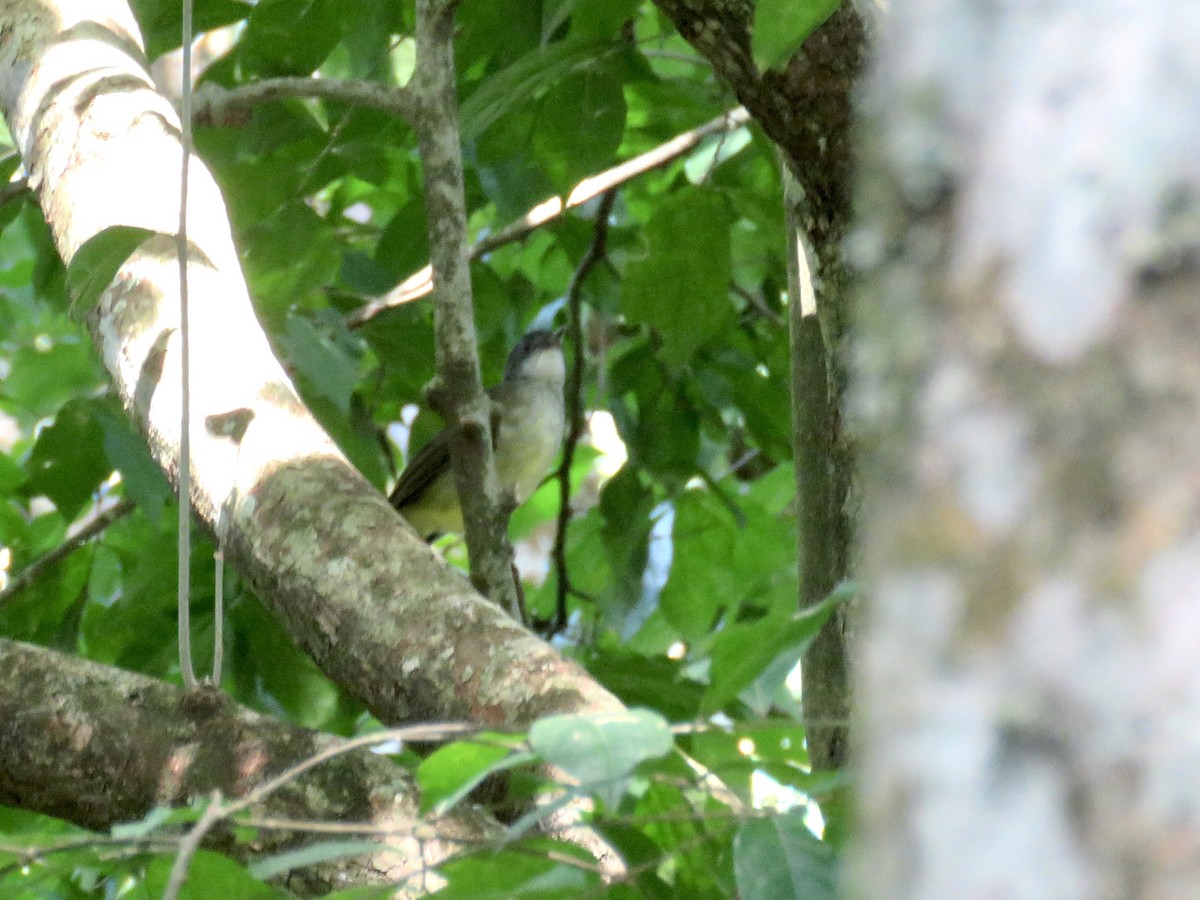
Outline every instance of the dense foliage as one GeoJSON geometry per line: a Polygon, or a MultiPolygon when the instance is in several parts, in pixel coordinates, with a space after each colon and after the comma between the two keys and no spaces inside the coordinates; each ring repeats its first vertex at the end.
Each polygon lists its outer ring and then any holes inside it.
{"type": "MultiPolygon", "coordinates": [[[[713,134],[691,152],[617,189],[603,259],[582,283],[586,363],[582,400],[600,434],[609,414],[619,437],[575,455],[575,505],[567,540],[570,620],[556,641],[639,714],[628,720],[542,721],[528,736],[449,744],[423,759],[407,749],[397,759],[416,770],[430,807],[458,802],[482,772],[534,755],[559,763],[598,798],[598,828],[624,853],[631,876],[605,889],[577,852],[566,862],[519,819],[506,849],[487,848],[442,868],[449,896],[660,896],[829,897],[835,868],[814,803],[837,785],[808,772],[793,670],[821,615],[798,617],[789,402],[783,211],[775,148],[752,124],[713,134]],[[740,802],[707,788],[673,746],[719,777],[740,802]]],[[[433,413],[410,414],[434,368],[430,301],[406,303],[350,328],[346,317],[420,268],[428,258],[421,169],[411,127],[390,114],[330,101],[296,99],[257,104],[237,123],[199,125],[196,146],[222,186],[259,316],[305,401],[361,471],[383,491],[403,461],[391,423],[411,422],[410,443],[417,446],[440,425],[433,413]]],[[[35,202],[25,194],[0,209],[0,582],[14,586],[0,601],[0,633],[169,680],[179,680],[175,641],[175,518],[172,492],[118,403],[70,301],[65,273],[35,202]],[[135,503],[97,536],[18,586],[18,575],[120,497],[135,503]]],[[[736,107],[736,100],[650,3],[633,0],[464,1],[458,11],[457,67],[470,223],[477,238],[494,233],[552,195],[565,195],[581,180],[736,107]]],[[[413,67],[412,5],[384,0],[197,1],[197,30],[236,25],[232,47],[209,66],[202,80],[230,88],[283,74],[404,84],[413,67]]],[[[472,269],[484,380],[496,382],[507,351],[531,323],[563,322],[567,286],[595,235],[597,200],[477,259],[472,269]]],[[[350,735],[380,727],[297,650],[234,572],[226,572],[226,690],[241,703],[311,728],[350,735]]],[[[0,807],[0,893],[4,896],[157,896],[172,861],[171,849],[133,843],[122,852],[92,844],[71,825],[0,807]]],[[[192,863],[191,896],[274,896],[270,860],[252,870],[204,851],[192,863]]],[[[512,534],[544,560],[560,505],[558,485],[550,480],[513,519],[512,534]]],[[[211,543],[196,531],[193,620],[201,672],[213,630],[211,543]]],[[[151,59],[178,46],[178,3],[135,1],[151,59]]],[[[553,620],[558,580],[553,570],[525,585],[531,613],[539,621],[553,620]]],[[[195,810],[153,819],[115,835],[169,834],[195,810]]],[[[830,3],[790,3],[805,30],[827,13],[830,3]]],[[[796,44],[786,33],[762,50],[768,62],[796,44]]],[[[828,810],[832,843],[845,823],[828,810]]],[[[787,6],[770,2],[763,11],[786,19],[787,6]]]]}

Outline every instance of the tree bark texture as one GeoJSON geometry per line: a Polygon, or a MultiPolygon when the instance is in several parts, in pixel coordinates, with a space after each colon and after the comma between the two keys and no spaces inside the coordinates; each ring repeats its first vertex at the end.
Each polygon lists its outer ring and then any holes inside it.
{"type": "MultiPolygon", "coordinates": [[[[315,753],[338,743],[337,738],[308,731],[246,710],[211,688],[188,694],[175,686],[31,645],[0,639],[0,684],[22,686],[0,692],[0,803],[59,817],[98,831],[141,818],[156,806],[180,806],[219,790],[223,798],[236,798],[315,753]]],[[[258,817],[356,823],[396,829],[374,854],[298,870],[289,875],[288,888],[305,895],[322,895],[337,887],[392,884],[432,866],[467,844],[498,838],[500,826],[466,807],[430,822],[421,820],[419,792],[411,777],[383,757],[364,749],[340,755],[287,783],[248,811],[258,817]]],[[[210,845],[242,858],[267,856],[303,845],[312,838],[286,830],[263,830],[253,844],[235,842],[228,828],[213,831],[210,845]]]]}
{"type": "MultiPolygon", "coordinates": [[[[249,301],[219,191],[199,160],[191,165],[189,214],[192,359],[192,495],[199,517],[215,532],[219,517],[229,557],[320,667],[386,722],[465,719],[498,727],[521,726],[546,713],[621,708],[610,694],[483,598],[421,542],[342,455],[302,405],[270,349],[249,301]]],[[[93,338],[112,379],[165,471],[174,479],[178,465],[179,423],[178,271],[172,236],[178,220],[179,139],[177,115],[145,75],[138,29],[126,4],[112,0],[81,2],[0,1],[0,101],[61,255],[69,263],[86,242],[114,225],[137,226],[156,233],[125,262],[88,317],[93,338]]]]}
{"type": "MultiPolygon", "coordinates": [[[[866,37],[863,21],[851,2],[846,2],[806,40],[802,48],[782,70],[758,72],[750,50],[754,6],[749,0],[654,0],[683,36],[708,60],[771,139],[780,147],[797,188],[788,197],[789,216],[800,228],[809,262],[804,277],[812,282],[817,314],[801,324],[800,297],[792,296],[794,446],[799,497],[798,548],[801,577],[799,604],[803,609],[821,602],[851,571],[853,455],[842,426],[846,373],[847,276],[841,246],[851,218],[852,92],[862,68],[866,37]]],[[[804,655],[804,713],[810,759],[817,770],[843,766],[848,745],[849,663],[847,658],[845,609],[838,609],[804,655]]]]}
{"type": "Polygon", "coordinates": [[[861,828],[855,897],[1158,898],[1200,896],[1200,731],[1197,726],[1200,630],[1200,218],[1200,6],[1160,0],[984,4],[955,0],[909,0],[887,21],[866,101],[860,223],[851,254],[869,271],[859,295],[856,406],[864,432],[864,566],[869,605],[861,658],[861,828]]]}

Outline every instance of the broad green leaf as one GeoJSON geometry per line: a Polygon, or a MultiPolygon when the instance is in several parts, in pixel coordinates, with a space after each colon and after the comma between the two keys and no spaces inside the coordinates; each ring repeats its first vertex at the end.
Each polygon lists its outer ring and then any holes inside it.
{"type": "MultiPolygon", "coordinates": [[[[548,859],[532,847],[526,853],[512,850],[486,854],[481,853],[453,860],[439,868],[439,872],[449,883],[436,894],[442,900],[507,900],[512,898],[535,897],[539,900],[571,900],[588,895],[600,887],[599,875],[580,866],[571,866],[548,859]]],[[[572,852],[569,848],[556,844],[555,849],[561,852],[572,852]]]]}
{"type": "Polygon", "coordinates": [[[321,728],[338,712],[339,692],[285,633],[277,618],[269,614],[258,600],[247,597],[229,612],[230,624],[236,635],[236,642],[227,654],[232,675],[240,694],[256,707],[277,715],[283,715],[304,727],[321,728]]]}
{"type": "Polygon", "coordinates": [[[19,465],[6,453],[0,452],[0,495],[12,494],[25,480],[26,476],[19,465]]]}
{"type": "Polygon", "coordinates": [[[163,472],[151,456],[144,439],[133,427],[126,415],[113,404],[97,403],[93,412],[103,431],[103,446],[110,463],[121,472],[123,492],[137,503],[150,523],[159,523],[164,504],[174,493],[163,472]]]}
{"type": "Polygon", "coordinates": [[[539,103],[537,121],[532,137],[532,149],[550,175],[557,193],[566,193],[581,179],[612,164],[624,133],[626,107],[621,81],[608,71],[592,67],[571,74],[551,86],[539,103]]]}
{"type": "Polygon", "coordinates": [[[293,313],[287,317],[285,331],[281,338],[288,360],[298,373],[304,377],[313,390],[331,402],[342,415],[349,415],[350,399],[358,379],[358,359],[350,354],[345,346],[334,341],[307,317],[293,313]]]}
{"type": "Polygon", "coordinates": [[[244,34],[238,44],[238,56],[246,72],[264,76],[307,75],[313,72],[329,54],[341,37],[341,11],[336,0],[260,0],[249,15],[244,34]]]}
{"type": "Polygon", "coordinates": [[[537,720],[530,731],[530,743],[534,751],[546,761],[559,766],[601,797],[610,808],[614,807],[624,791],[626,778],[640,762],[665,755],[674,745],[669,723],[656,713],[643,709],[617,713],[551,716],[537,720]]]}
{"type": "Polygon", "coordinates": [[[540,3],[498,3],[493,0],[463,0],[457,7],[454,55],[459,72],[471,72],[476,78],[486,70],[485,84],[512,63],[527,57],[542,46],[540,25],[541,17],[540,3]]]}
{"type": "Polygon", "coordinates": [[[41,431],[27,462],[28,479],[26,489],[31,494],[45,494],[68,521],[74,519],[112,471],[112,465],[104,451],[104,431],[95,415],[92,402],[87,400],[70,401],[56,413],[54,423],[41,431]]]}
{"type": "Polygon", "coordinates": [[[103,382],[103,371],[91,346],[78,334],[56,336],[40,335],[30,343],[17,348],[8,359],[12,368],[0,384],[0,394],[14,402],[18,408],[9,410],[25,424],[31,426],[41,419],[50,416],[74,397],[93,393],[103,382]]]}
{"type": "Polygon", "coordinates": [[[621,309],[631,321],[652,327],[663,343],[662,356],[673,369],[681,369],[700,345],[718,335],[733,321],[733,307],[728,298],[731,275],[729,231],[732,220],[725,199],[712,190],[695,188],[674,193],[659,205],[647,226],[648,254],[629,263],[622,288],[621,309]]]}
{"type": "Polygon", "coordinates": [[[320,286],[333,281],[342,260],[331,227],[303,202],[295,201],[286,204],[274,214],[248,229],[245,237],[250,243],[244,262],[256,308],[269,324],[281,322],[289,311],[299,306],[311,305],[320,295],[320,286]],[[303,253],[296,252],[299,247],[305,248],[303,253]]]}
{"type": "Polygon", "coordinates": [[[810,832],[799,813],[792,812],[778,816],[751,819],[743,823],[734,839],[735,872],[739,896],[744,900],[833,900],[837,897],[837,864],[832,850],[810,832]]]}
{"type": "Polygon", "coordinates": [[[684,675],[682,663],[663,656],[645,656],[616,649],[596,651],[582,660],[593,675],[628,706],[651,707],[673,721],[694,719],[698,715],[705,687],[684,675]]]}
{"type": "Polygon", "coordinates": [[[757,618],[774,611],[790,614],[798,602],[795,562],[794,527],[792,517],[773,515],[757,504],[751,496],[733,494],[737,483],[727,478],[717,489],[700,487],[685,491],[675,499],[674,558],[660,601],[664,614],[686,640],[693,642],[708,634],[720,621],[749,616],[757,618]]]}
{"type": "Polygon", "coordinates": [[[571,35],[590,35],[598,37],[616,37],[625,22],[635,18],[639,0],[565,0],[555,11],[553,16],[546,23],[544,31],[547,35],[551,34],[565,21],[569,18],[571,35]]]}
{"type": "Polygon", "coordinates": [[[598,57],[613,44],[592,39],[566,39],[546,46],[526,55],[500,72],[491,76],[463,102],[460,112],[462,138],[464,142],[473,141],[503,116],[536,98],[542,91],[574,72],[594,64],[598,57]]]}
{"type": "MultiPolygon", "coordinates": [[[[264,900],[283,896],[273,888],[254,878],[242,865],[218,853],[201,849],[193,856],[188,869],[188,877],[178,896],[180,900],[212,900],[216,898],[237,898],[241,900],[264,900]]],[[[155,857],[146,868],[144,887],[147,897],[162,897],[174,862],[174,855],[155,857]]]]}
{"type": "Polygon", "coordinates": [[[204,808],[198,803],[187,807],[175,808],[155,805],[141,820],[114,824],[110,829],[111,837],[122,840],[128,840],[147,836],[167,825],[177,825],[197,822],[204,808]]]}
{"type": "Polygon", "coordinates": [[[73,310],[80,319],[89,311],[112,281],[123,264],[145,241],[157,233],[145,228],[117,225],[105,229],[88,240],[76,251],[67,268],[67,285],[73,299],[73,310]]]}
{"type": "Polygon", "coordinates": [[[760,69],[771,69],[786,63],[800,47],[805,38],[828,18],[839,5],[839,0],[756,0],[752,40],[752,50],[755,61],[760,69]]]}
{"type": "Polygon", "coordinates": [[[421,790],[421,803],[423,813],[437,805],[442,813],[452,807],[454,802],[444,802],[458,797],[471,789],[509,757],[511,751],[508,747],[474,740],[464,740],[450,743],[439,748],[423,760],[416,774],[421,790]]]}
{"type": "Polygon", "coordinates": [[[727,627],[717,636],[712,650],[711,685],[705,696],[703,711],[711,713],[721,708],[751,684],[780,657],[786,654],[792,664],[797,661],[838,604],[847,598],[845,593],[836,592],[820,604],[803,612],[790,615],[771,615],[750,624],[734,624],[727,627]]]}

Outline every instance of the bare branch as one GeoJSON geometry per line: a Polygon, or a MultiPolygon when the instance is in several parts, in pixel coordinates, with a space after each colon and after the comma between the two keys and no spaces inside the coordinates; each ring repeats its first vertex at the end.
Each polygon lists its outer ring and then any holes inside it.
{"type": "Polygon", "coordinates": [[[208,82],[194,94],[193,122],[210,125],[243,125],[252,108],[258,104],[289,99],[315,99],[383,111],[410,122],[415,120],[416,106],[412,92],[406,87],[394,87],[374,82],[300,77],[277,77],[231,88],[225,88],[208,82]]]}
{"type": "Polygon", "coordinates": [[[519,620],[520,603],[513,574],[513,551],[507,535],[509,512],[494,465],[490,403],[481,383],[470,278],[465,196],[455,91],[452,5],[434,0],[419,0],[417,7],[417,81],[423,115],[418,128],[420,153],[425,173],[425,195],[433,276],[438,292],[435,314],[437,349],[437,376],[429,399],[452,430],[451,454],[469,554],[471,581],[480,591],[519,620]]]}
{"type": "MultiPolygon", "coordinates": [[[[463,726],[416,726],[348,741],[310,731],[244,709],[209,687],[187,695],[177,686],[19,642],[0,640],[0,803],[57,816],[91,829],[106,830],[114,823],[139,819],[156,806],[180,806],[218,790],[225,800],[210,807],[209,825],[246,810],[263,819],[344,820],[349,817],[372,822],[389,837],[372,858],[305,870],[303,880],[319,894],[339,883],[377,884],[400,878],[467,845],[494,839],[501,831],[495,822],[466,807],[448,812],[433,826],[421,819],[419,794],[409,775],[365,747],[402,734],[409,739],[435,739],[462,732],[463,726]]],[[[305,835],[285,829],[256,839],[253,846],[220,844],[222,849],[241,859],[276,853],[303,844],[305,835]]],[[[193,831],[198,843],[207,829],[193,831]]]]}

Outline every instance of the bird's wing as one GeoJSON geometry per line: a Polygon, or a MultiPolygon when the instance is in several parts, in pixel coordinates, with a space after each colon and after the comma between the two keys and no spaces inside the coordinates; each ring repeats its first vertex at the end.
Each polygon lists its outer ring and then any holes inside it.
{"type": "Polygon", "coordinates": [[[389,497],[389,501],[393,507],[399,510],[420,497],[434,482],[439,476],[449,470],[450,462],[450,452],[449,429],[443,428],[411,458],[389,497]]]}
{"type": "MultiPolygon", "coordinates": [[[[420,497],[442,474],[450,472],[450,429],[443,427],[410,460],[389,496],[389,501],[395,509],[400,510],[420,497]]],[[[491,420],[493,448],[497,440],[500,421],[499,409],[493,404],[491,420]]],[[[499,399],[497,389],[493,388],[489,393],[493,400],[499,399]]]]}

